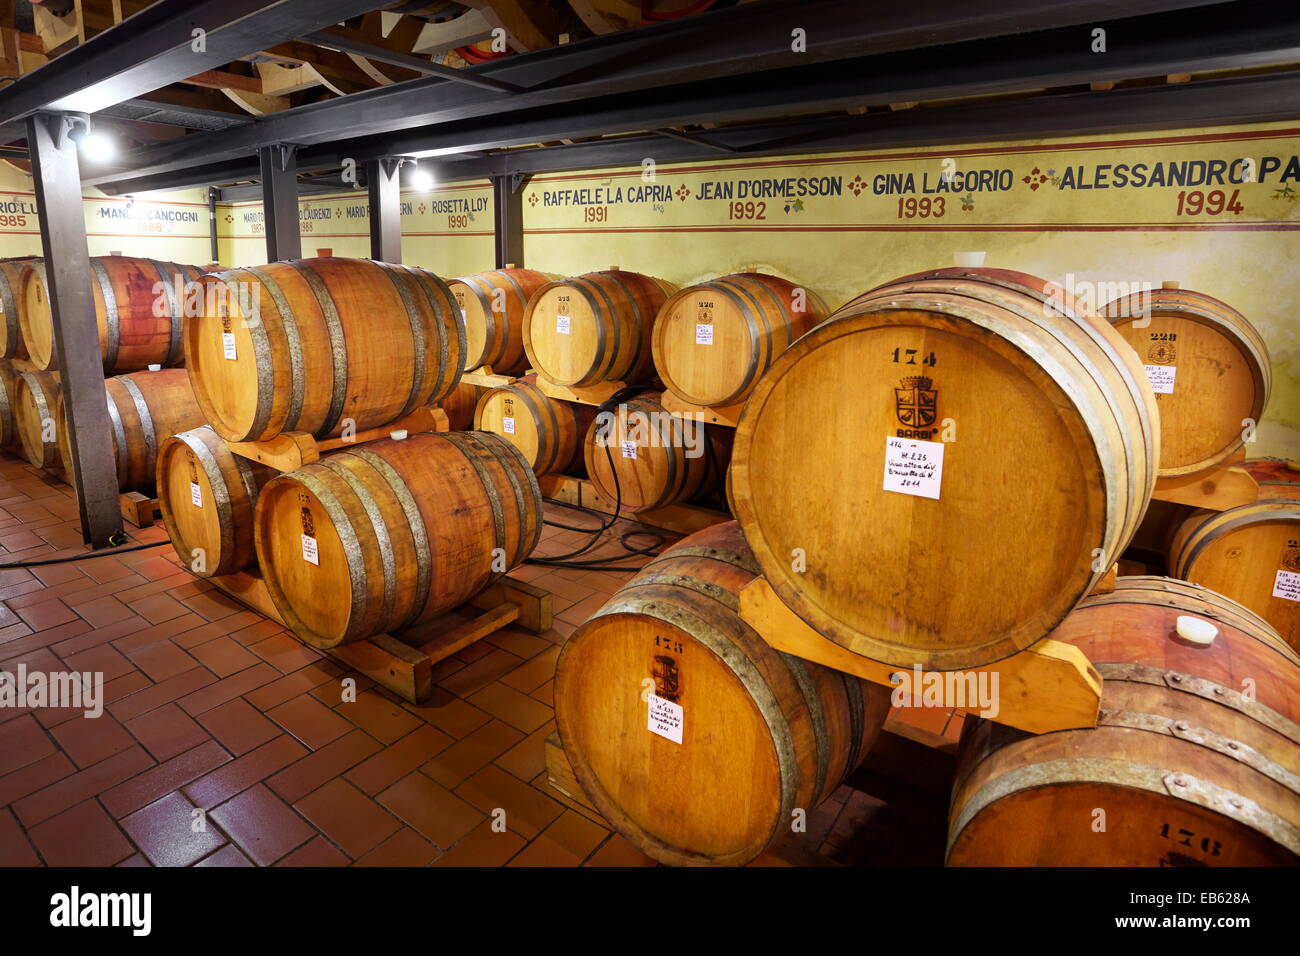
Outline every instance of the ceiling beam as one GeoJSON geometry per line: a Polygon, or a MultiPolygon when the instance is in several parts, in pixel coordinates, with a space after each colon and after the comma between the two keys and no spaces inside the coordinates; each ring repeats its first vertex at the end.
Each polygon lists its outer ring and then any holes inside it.
{"type": "MultiPolygon", "coordinates": [[[[662,168],[665,164],[719,159],[718,143],[734,149],[739,157],[792,155],[987,142],[1009,142],[1066,135],[1084,135],[1243,124],[1295,118],[1300,95],[1300,74],[1294,73],[1107,91],[1049,95],[1006,102],[979,103],[828,118],[820,117],[712,129],[708,145],[649,134],[574,145],[510,151],[476,159],[431,161],[438,183],[481,181],[504,174],[540,174],[637,165],[651,155],[662,168]]],[[[222,189],[222,201],[258,199],[260,187],[253,185],[222,189]]],[[[144,179],[137,188],[165,188],[144,179]]]]}
{"type": "Polygon", "coordinates": [[[0,128],[43,109],[74,112],[93,112],[225,64],[280,41],[291,39],[362,13],[375,5],[367,0],[203,0],[159,0],[124,23],[101,33],[0,90],[0,128]]]}
{"type": "MultiPolygon", "coordinates": [[[[185,137],[186,141],[126,156],[118,166],[146,175],[244,155],[273,142],[292,142],[304,146],[336,140],[341,136],[367,137],[492,116],[505,110],[538,110],[598,98],[662,90],[671,85],[694,88],[730,77],[755,76],[854,58],[864,63],[874,56],[926,46],[1070,26],[1075,47],[1087,51],[1091,26],[1121,15],[1188,9],[1210,5],[1200,0],[1077,0],[1046,5],[1037,0],[1001,0],[996,4],[973,5],[966,0],[915,0],[907,4],[881,4],[864,11],[860,0],[809,0],[796,6],[779,0],[759,1],[654,26],[606,35],[473,67],[472,74],[520,87],[525,91],[509,98],[432,76],[270,115],[251,127],[214,136],[185,137]],[[807,52],[796,52],[795,31],[804,31],[807,52]]],[[[1276,10],[1252,27],[1261,35],[1275,26],[1276,10]]],[[[909,58],[928,66],[946,63],[944,56],[909,58]]],[[[1091,54],[1099,70],[1112,56],[1091,54]]],[[[656,126],[684,125],[680,122],[656,122],[656,126]]],[[[1202,49],[1209,44],[1204,33],[1199,39],[1202,49]]],[[[1116,36],[1110,48],[1123,45],[1116,36]]]]}

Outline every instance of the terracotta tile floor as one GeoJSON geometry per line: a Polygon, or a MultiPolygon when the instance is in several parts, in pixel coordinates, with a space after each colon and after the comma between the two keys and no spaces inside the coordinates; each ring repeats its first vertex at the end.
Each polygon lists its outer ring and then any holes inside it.
{"type": "MultiPolygon", "coordinates": [[[[436,694],[426,705],[411,706],[357,673],[357,702],[340,705],[341,667],[184,571],[166,546],[43,568],[0,570],[0,668],[104,671],[106,714],[92,721],[69,709],[0,709],[0,865],[319,866],[347,865],[620,866],[652,864],[598,816],[547,785],[542,744],[555,728],[550,690],[558,645],[630,574],[525,566],[514,573],[554,592],[555,627],[541,637],[511,628],[470,646],[435,668],[436,694]],[[509,833],[493,832],[489,815],[494,807],[506,808],[509,833]]],[[[809,833],[765,856],[762,863],[938,862],[931,846],[919,852],[913,834],[918,813],[942,845],[942,802],[911,795],[881,796],[894,784],[861,775],[871,793],[845,786],[809,818],[809,833]]],[[[70,488],[0,451],[0,564],[36,558],[79,545],[76,501],[70,488]]],[[[943,712],[914,711],[917,726],[955,739],[960,720],[943,712]]],[[[548,527],[540,552],[556,555],[586,541],[580,534],[548,527]]],[[[160,526],[130,534],[135,542],[156,542],[166,535],[160,526]]],[[[557,520],[580,525],[584,517],[552,506],[557,520]]],[[[612,542],[593,553],[613,553],[612,542]]]]}

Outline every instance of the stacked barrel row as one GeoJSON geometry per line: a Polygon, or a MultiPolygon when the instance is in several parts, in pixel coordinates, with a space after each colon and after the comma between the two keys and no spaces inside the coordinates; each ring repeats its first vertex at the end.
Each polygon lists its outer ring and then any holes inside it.
{"type": "Polygon", "coordinates": [[[689,406],[733,406],[742,402],[777,355],[828,313],[820,298],[784,279],[756,272],[726,276],[679,290],[660,279],[616,269],[564,279],[525,269],[509,269],[460,279],[452,286],[465,314],[471,349],[467,369],[521,376],[514,382],[488,391],[479,401],[475,426],[496,432],[520,447],[538,474],[586,474],[604,497],[631,512],[644,512],[687,501],[709,501],[725,507],[722,491],[733,431],[667,412],[664,397],[669,390],[689,406]],[[568,401],[553,397],[557,391],[605,397],[615,385],[626,387],[600,407],[594,399],[568,401]]]}
{"type": "Polygon", "coordinates": [[[425,269],[361,260],[321,258],[240,268],[202,277],[203,308],[184,324],[185,366],[206,426],[168,437],[159,449],[158,498],[173,544],[182,560],[201,576],[229,575],[259,567],[277,610],[302,641],[326,648],[417,625],[471,599],[528,556],[541,536],[541,498],[534,474],[517,450],[493,434],[471,431],[405,434],[350,444],[351,435],[393,424],[422,408],[442,405],[454,428],[468,428],[477,394],[459,382],[468,349],[463,315],[447,283],[425,269]],[[250,458],[290,433],[342,447],[293,471],[278,473],[250,458]]]}
{"type": "MultiPolygon", "coordinates": [[[[120,490],[153,493],[157,447],[168,435],[200,424],[203,420],[183,368],[182,332],[187,297],[200,273],[198,267],[150,259],[112,256],[91,258],[91,287],[105,380],[104,392],[120,490]]],[[[45,261],[31,258],[0,262],[0,305],[5,311],[0,327],[0,436],[5,446],[21,452],[33,465],[61,478],[73,475],[68,414],[63,397],[45,261]]]]}
{"type": "MultiPolygon", "coordinates": [[[[1136,354],[1120,317],[1094,314],[1049,282],[1004,270],[941,270],[897,279],[854,300],[776,355],[746,395],[729,478],[738,527],[709,529],[651,564],[570,637],[556,669],[557,722],[575,774],[595,804],[623,834],[656,859],[673,863],[746,862],[789,826],[789,812],[847,765],[825,761],[844,746],[826,732],[807,743],[790,727],[805,720],[823,729],[836,724],[839,697],[805,673],[797,695],[780,689],[787,663],[739,618],[737,593],[757,573],[807,624],[858,654],[894,665],[949,669],[986,665],[1049,636],[1080,646],[1108,679],[1101,726],[1064,745],[985,724],[963,744],[963,769],[953,810],[950,862],[1185,864],[1296,861],[1299,814],[1291,781],[1300,765],[1293,696],[1300,683],[1300,660],[1273,627],[1243,606],[1201,587],[1165,578],[1126,579],[1107,597],[1088,597],[1134,536],[1153,491],[1171,429],[1196,464],[1225,461],[1239,445],[1229,436],[1208,453],[1192,418],[1163,414],[1155,390],[1170,379],[1156,356],[1136,354]],[[1098,789],[1108,789],[1118,820],[1115,838],[1091,842],[1088,826],[1066,835],[1057,808],[1070,799],[1096,806],[1098,789]],[[1268,698],[1245,723],[1231,703],[1241,682],[1254,673],[1270,683],[1268,698]],[[1203,734],[1246,742],[1273,763],[1203,755],[1203,734]],[[1199,834],[1194,852],[1161,839],[1160,826],[1199,834]],[[1018,840],[1024,814],[1033,814],[1042,839],[1018,840]],[[1188,731],[1189,693],[1210,697],[1188,731]],[[1182,625],[1193,616],[1214,633],[1182,625]]],[[[1193,392],[1213,387],[1192,336],[1164,326],[1162,339],[1185,340],[1183,383],[1193,392]]],[[[1164,291],[1171,315],[1227,314],[1200,302],[1196,293],[1164,291]]],[[[1260,413],[1260,395],[1218,394],[1241,418],[1260,413]]],[[[744,374],[732,353],[733,379],[705,397],[724,403],[744,374]]],[[[1259,350],[1240,349],[1238,362],[1248,370],[1268,363],[1259,350]]]]}

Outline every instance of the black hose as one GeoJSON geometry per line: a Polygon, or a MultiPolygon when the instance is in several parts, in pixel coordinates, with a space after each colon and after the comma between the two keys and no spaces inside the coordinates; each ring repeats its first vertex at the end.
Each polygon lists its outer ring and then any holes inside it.
{"type": "Polygon", "coordinates": [[[5,564],[0,564],[0,570],[19,569],[67,563],[133,552],[166,545],[171,543],[169,538],[157,542],[140,544],[130,546],[73,555],[66,555],[21,562],[5,564]]]}

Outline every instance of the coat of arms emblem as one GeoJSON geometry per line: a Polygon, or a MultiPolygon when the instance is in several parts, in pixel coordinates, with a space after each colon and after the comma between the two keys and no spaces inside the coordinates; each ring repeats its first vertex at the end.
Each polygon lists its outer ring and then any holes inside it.
{"type": "Polygon", "coordinates": [[[909,428],[923,428],[933,425],[937,418],[937,390],[928,376],[912,376],[902,379],[901,388],[895,388],[896,402],[896,412],[899,422],[909,428]]]}

